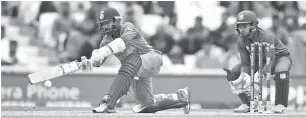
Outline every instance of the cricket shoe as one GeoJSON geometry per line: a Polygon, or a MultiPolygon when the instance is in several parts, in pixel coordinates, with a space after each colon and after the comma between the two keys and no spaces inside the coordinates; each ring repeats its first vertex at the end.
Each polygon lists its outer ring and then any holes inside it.
{"type": "Polygon", "coordinates": [[[105,95],[107,96],[104,96],[102,100],[99,104],[98,107],[97,107],[93,109],[93,113],[114,113],[117,112],[113,109],[115,108],[111,108],[109,107],[111,106],[106,103],[110,100],[110,96],[109,95],[105,95]]]}
{"type": "Polygon", "coordinates": [[[187,115],[190,111],[191,97],[191,92],[188,87],[183,88],[185,89],[180,89],[177,91],[178,97],[178,99],[184,102],[185,103],[186,103],[188,104],[184,107],[183,107],[185,115],[186,113],[187,115]]]}
{"type": "Polygon", "coordinates": [[[239,108],[234,109],[234,112],[237,113],[245,113],[250,112],[250,108],[247,104],[243,104],[238,107],[239,108]]]}
{"type": "Polygon", "coordinates": [[[276,105],[278,106],[271,107],[271,110],[275,112],[273,113],[284,113],[286,111],[286,107],[281,104],[276,105]]]}

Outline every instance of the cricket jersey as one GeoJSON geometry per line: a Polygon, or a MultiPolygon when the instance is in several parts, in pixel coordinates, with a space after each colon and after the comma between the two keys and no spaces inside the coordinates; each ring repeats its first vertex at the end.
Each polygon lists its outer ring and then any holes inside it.
{"type": "MultiPolygon", "coordinates": [[[[125,42],[126,48],[123,52],[119,52],[114,55],[121,61],[125,59],[128,55],[132,53],[136,53],[140,55],[147,53],[154,50],[152,46],[151,47],[142,35],[141,35],[140,31],[135,28],[133,24],[129,22],[124,22],[126,23],[121,24],[121,28],[120,32],[119,37],[125,42]]],[[[114,40],[113,38],[109,36],[105,36],[102,41],[100,46],[102,47],[103,46],[114,40]]]]}
{"type": "MultiPolygon", "coordinates": [[[[268,45],[269,45],[270,49],[274,54],[272,54],[272,61],[271,63],[273,64],[275,60],[276,59],[283,56],[289,56],[290,54],[286,46],[282,43],[280,39],[279,39],[271,32],[267,30],[264,30],[260,28],[257,28],[256,30],[252,32],[249,36],[244,38],[240,37],[238,39],[237,43],[240,54],[242,67],[241,68],[241,72],[251,73],[250,72],[250,54],[251,44],[255,42],[264,43],[268,45]]],[[[255,52],[255,65],[258,61],[258,54],[259,53],[255,52]]],[[[263,52],[263,64],[264,64],[266,60],[265,56],[264,56],[266,52],[264,50],[263,52]]]]}

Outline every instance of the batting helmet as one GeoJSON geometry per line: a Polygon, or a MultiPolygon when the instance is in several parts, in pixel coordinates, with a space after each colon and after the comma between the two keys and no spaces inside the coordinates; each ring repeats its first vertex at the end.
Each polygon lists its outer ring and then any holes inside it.
{"type": "Polygon", "coordinates": [[[102,9],[99,14],[99,18],[97,23],[99,27],[98,27],[101,33],[105,33],[109,35],[110,36],[115,31],[118,29],[119,29],[120,25],[121,18],[119,13],[116,9],[112,8],[104,8],[106,9],[102,9]],[[114,23],[109,25],[107,24],[111,21],[115,22],[114,23]]]}

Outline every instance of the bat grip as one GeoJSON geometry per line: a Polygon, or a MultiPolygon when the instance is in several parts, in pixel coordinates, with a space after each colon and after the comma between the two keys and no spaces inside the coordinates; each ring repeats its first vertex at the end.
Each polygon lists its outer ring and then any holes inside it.
{"type": "Polygon", "coordinates": [[[79,62],[79,65],[82,71],[89,72],[91,72],[93,68],[93,64],[91,59],[88,59],[84,56],[81,57],[81,62],[79,62]]]}

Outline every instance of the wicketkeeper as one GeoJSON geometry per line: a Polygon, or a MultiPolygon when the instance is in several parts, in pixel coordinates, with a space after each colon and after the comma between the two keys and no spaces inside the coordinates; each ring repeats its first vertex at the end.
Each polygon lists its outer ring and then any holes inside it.
{"type": "MultiPolygon", "coordinates": [[[[292,65],[292,60],[289,52],[285,45],[271,32],[267,30],[262,29],[258,27],[258,21],[255,14],[251,11],[241,11],[237,16],[235,24],[236,24],[236,30],[239,36],[237,44],[240,54],[241,60],[241,64],[236,65],[233,69],[229,70],[228,69],[224,69],[227,73],[227,77],[228,81],[232,81],[231,88],[233,93],[237,95],[241,99],[242,105],[235,109],[234,108],[234,112],[249,112],[250,108],[250,81],[250,54],[251,44],[255,42],[265,43],[269,46],[272,53],[270,63],[272,68],[271,73],[275,75],[274,78],[276,86],[275,105],[271,110],[277,113],[281,113],[285,111],[288,104],[289,85],[290,81],[289,71],[292,65]]],[[[263,64],[262,73],[265,75],[269,68],[265,65],[266,61],[266,57],[263,57],[263,64]]],[[[259,86],[259,82],[255,81],[255,93],[260,91],[259,86]]],[[[256,79],[259,75],[257,67],[254,72],[256,72],[255,76],[255,80],[260,80],[256,79]]],[[[255,54],[255,63],[258,63],[258,56],[259,55],[255,54]]],[[[264,56],[268,52],[264,51],[264,56]]]]}
{"type": "Polygon", "coordinates": [[[121,66],[115,79],[114,80],[107,93],[102,99],[98,106],[92,110],[95,113],[111,113],[115,112],[115,107],[116,101],[128,92],[131,86],[139,105],[134,106],[133,111],[137,113],[154,113],[158,111],[163,110],[174,108],[180,108],[184,107],[185,113],[189,113],[190,107],[190,91],[186,88],[177,90],[175,93],[169,94],[163,94],[153,95],[152,76],[157,75],[163,63],[162,57],[162,53],[158,51],[153,49],[147,42],[139,31],[135,28],[133,24],[129,22],[121,23],[121,18],[117,10],[113,8],[107,8],[100,11],[98,25],[100,30],[102,34],[106,34],[102,41],[99,49],[95,49],[92,53],[91,59],[95,67],[100,67],[108,56],[114,55],[121,61],[121,66]]]}

